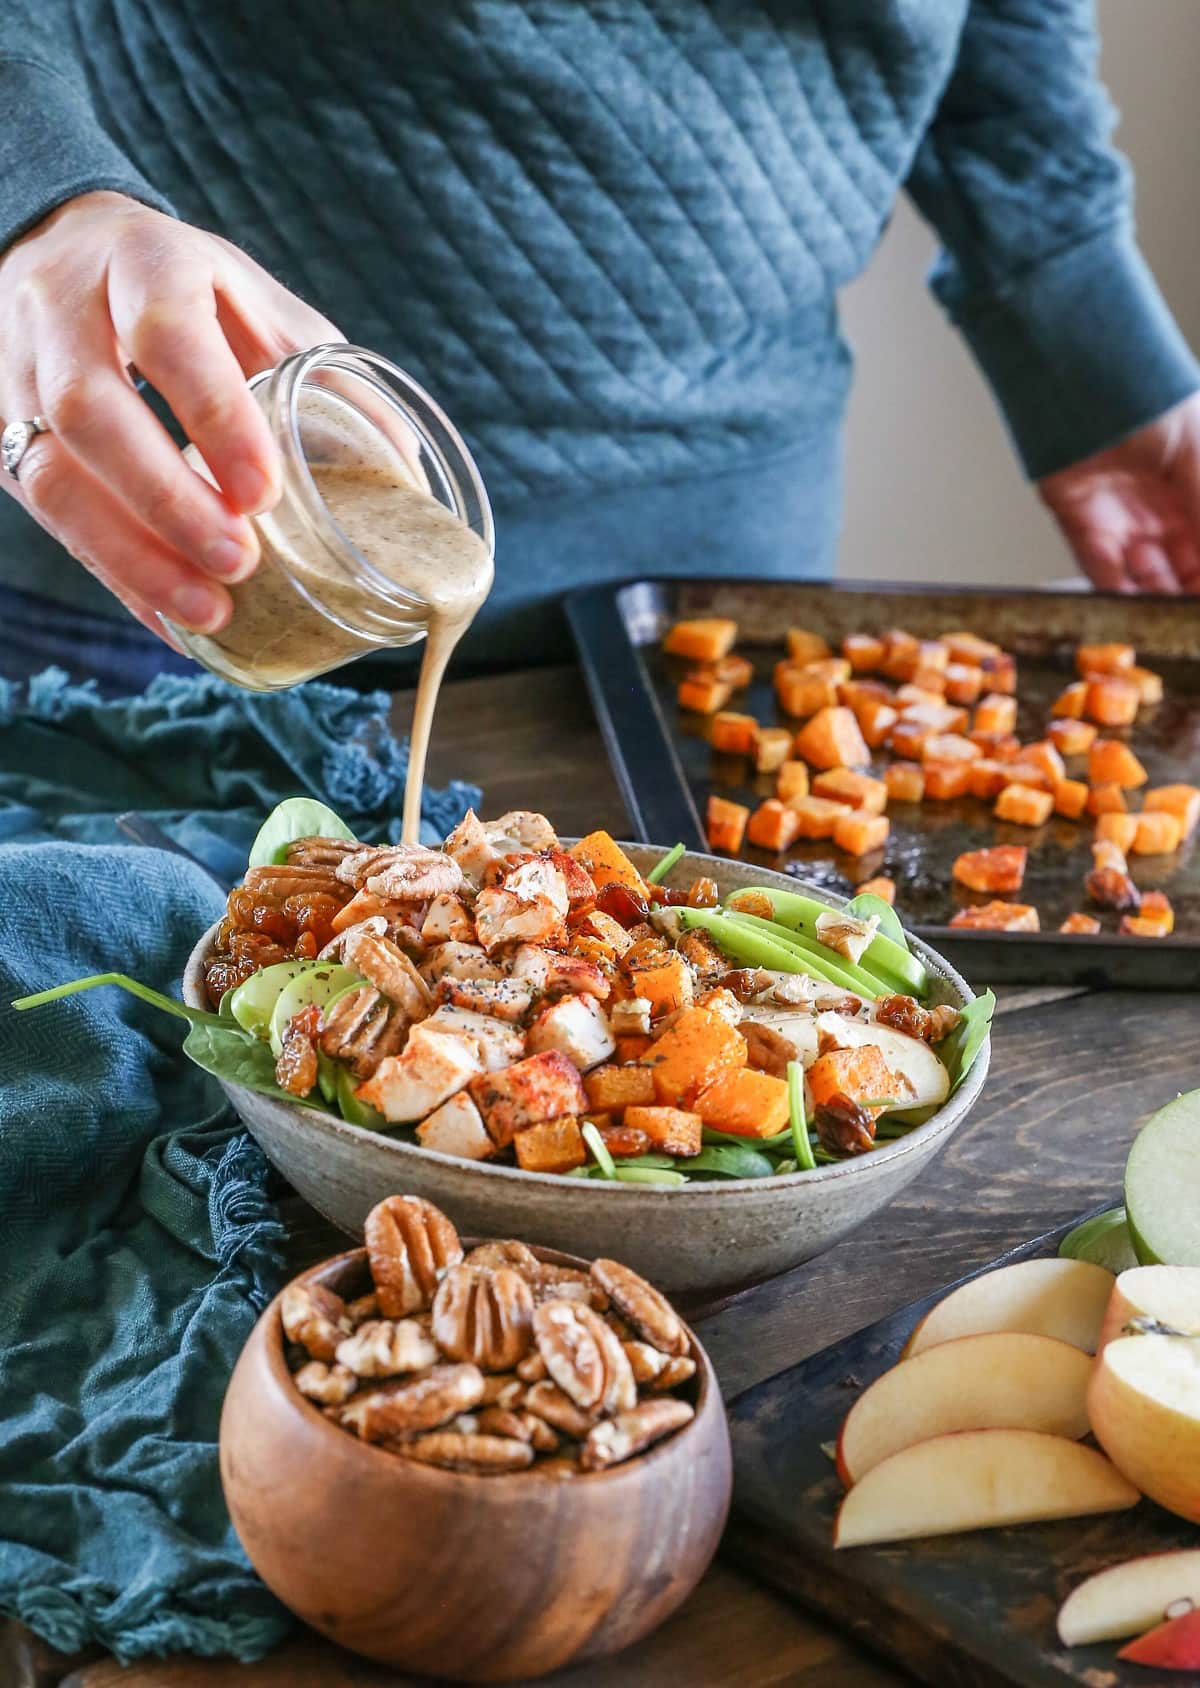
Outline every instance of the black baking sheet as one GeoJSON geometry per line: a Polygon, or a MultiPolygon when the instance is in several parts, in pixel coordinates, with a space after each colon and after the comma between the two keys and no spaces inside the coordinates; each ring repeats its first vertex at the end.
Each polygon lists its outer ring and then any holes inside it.
{"type": "MultiPolygon", "coordinates": [[[[1154,784],[1200,783],[1200,599],[881,586],[877,583],[688,580],[636,580],[572,595],[567,613],[606,743],[637,833],[645,842],[706,848],[701,817],[710,791],[753,806],[773,792],[773,775],[757,775],[743,758],[714,755],[707,741],[707,719],[678,710],[674,691],[688,664],[661,653],[661,637],[673,621],[689,616],[728,615],[742,628],[737,650],[755,662],[755,682],[730,703],[765,722],[780,721],[771,680],[788,625],[819,631],[836,651],[844,634],[904,627],[922,638],[965,627],[1016,652],[1019,666],[1019,736],[1026,742],[1043,737],[1051,702],[1074,675],[1073,654],[1077,643],[1122,640],[1136,644],[1140,662],[1164,674],[1164,703],[1141,711],[1133,728],[1103,731],[1130,741],[1154,784]]],[[[884,851],[857,862],[827,842],[799,841],[783,858],[747,845],[740,859],[776,868],[792,866],[801,877],[845,893],[879,872],[895,878],[901,918],[953,960],[975,984],[1010,982],[1184,988],[1200,986],[1200,831],[1169,857],[1131,857],[1131,874],[1142,889],[1164,889],[1176,910],[1176,935],[1166,940],[1118,938],[1116,915],[1090,909],[1083,890],[1094,826],[1088,816],[1074,823],[1055,816],[1038,830],[997,823],[981,800],[965,799],[888,807],[892,831],[884,851]],[[1037,935],[963,931],[946,925],[957,907],[988,900],[952,883],[952,861],[961,851],[1008,841],[1030,846],[1029,868],[1019,900],[1037,905],[1044,929],[1037,935]],[[1065,937],[1054,929],[1074,909],[1100,914],[1105,930],[1096,937],[1065,937]]],[[[1069,760],[1068,774],[1080,775],[1081,764],[1069,760]]]]}

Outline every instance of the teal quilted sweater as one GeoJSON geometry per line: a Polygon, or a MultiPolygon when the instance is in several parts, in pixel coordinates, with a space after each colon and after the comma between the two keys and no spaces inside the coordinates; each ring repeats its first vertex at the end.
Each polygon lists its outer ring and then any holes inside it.
{"type": "MultiPolygon", "coordinates": [[[[1196,367],[1134,245],[1128,170],[1108,142],[1114,114],[1098,81],[1091,0],[330,0],[4,0],[0,31],[0,246],[87,187],[118,188],[229,236],[336,320],[349,338],[388,352],[442,398],[475,449],[500,515],[500,614],[519,644],[553,627],[528,613],[580,579],[644,568],[809,571],[828,566],[836,535],[837,439],[851,365],[837,322],[837,291],[865,267],[903,187],[942,238],[932,286],[990,379],[1028,473],[1040,476],[1114,440],[1200,385],[1196,367]]],[[[0,578],[63,595],[64,570],[14,543],[11,523],[0,535],[0,578]]]]}

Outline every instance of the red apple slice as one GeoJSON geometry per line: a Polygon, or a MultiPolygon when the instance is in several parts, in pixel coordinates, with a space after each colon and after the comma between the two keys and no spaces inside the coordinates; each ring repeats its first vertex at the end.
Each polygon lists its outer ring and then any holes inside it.
{"type": "Polygon", "coordinates": [[[939,1302],[916,1326],[902,1354],[905,1359],[948,1339],[1003,1330],[1055,1337],[1090,1353],[1094,1351],[1114,1281],[1113,1274],[1089,1262],[1054,1257],[1035,1259],[999,1268],[968,1281],[939,1302]]]}
{"type": "Polygon", "coordinates": [[[1111,1567],[1090,1577],[1073,1590],[1058,1613],[1058,1635],[1066,1646],[1085,1645],[1139,1634],[1163,1620],[1167,1610],[1175,1601],[1188,1600],[1200,1608],[1200,1550],[1181,1550],[1175,1552],[1143,1556],[1111,1567]]]}
{"type": "Polygon", "coordinates": [[[1118,1654],[1119,1659],[1168,1670],[1200,1672],[1200,1610],[1194,1610],[1160,1625],[1122,1648],[1118,1654]]]}
{"type": "Polygon", "coordinates": [[[838,1548],[1122,1510],[1138,1503],[1138,1492],[1102,1454],[1084,1444],[1039,1432],[1017,1429],[986,1429],[939,1436],[904,1449],[873,1468],[845,1495],[835,1523],[834,1546],[838,1548]]]}
{"type": "Polygon", "coordinates": [[[1122,1336],[1107,1343],[1095,1364],[1088,1392],[1088,1411],[1097,1440],[1128,1479],[1164,1508],[1194,1523],[1200,1523],[1200,1337],[1153,1334],[1122,1336]]]}
{"type": "Polygon", "coordinates": [[[1010,1332],[996,1332],[953,1339],[924,1350],[885,1373],[858,1399],[842,1426],[837,1452],[838,1474],[848,1487],[884,1460],[912,1444],[955,1431],[1006,1428],[1026,1429],[1076,1439],[1089,1433],[1086,1396],[1092,1361],[1078,1348],[1056,1338],[1010,1332]]]}

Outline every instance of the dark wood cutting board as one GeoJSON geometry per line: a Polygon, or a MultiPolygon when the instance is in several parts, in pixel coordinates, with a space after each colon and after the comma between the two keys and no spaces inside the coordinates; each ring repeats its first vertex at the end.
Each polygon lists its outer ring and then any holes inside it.
{"type": "MultiPolygon", "coordinates": [[[[832,1550],[833,1519],[843,1490],[827,1452],[849,1407],[864,1387],[895,1363],[917,1320],[954,1285],[949,1285],[740,1395],[729,1408],[735,1470],[734,1515],[721,1552],[936,1688],[1177,1688],[1200,1677],[1123,1664],[1115,1658],[1119,1642],[1066,1650],[1058,1643],[1054,1618],[1063,1599],[1083,1578],[1109,1565],[1143,1554],[1200,1545],[1200,1531],[1144,1500],[1129,1511],[1094,1518],[967,1533],[885,1546],[832,1550]]],[[[1055,1253],[1066,1226],[984,1267],[1055,1253]]]]}

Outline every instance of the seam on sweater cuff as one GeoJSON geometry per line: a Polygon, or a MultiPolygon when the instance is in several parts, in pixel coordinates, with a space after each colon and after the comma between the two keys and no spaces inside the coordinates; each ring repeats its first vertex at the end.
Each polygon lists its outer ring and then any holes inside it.
{"type": "Polygon", "coordinates": [[[993,388],[1027,475],[1036,480],[1116,443],[1200,388],[1200,369],[1127,226],[1115,226],[1028,271],[999,293],[959,300],[950,312],[993,388]]]}
{"type": "Polygon", "coordinates": [[[133,165],[97,120],[85,86],[30,58],[0,57],[0,106],[6,117],[0,128],[0,251],[4,250],[68,200],[88,191],[121,192],[155,209],[171,214],[172,206],[133,165]]]}

